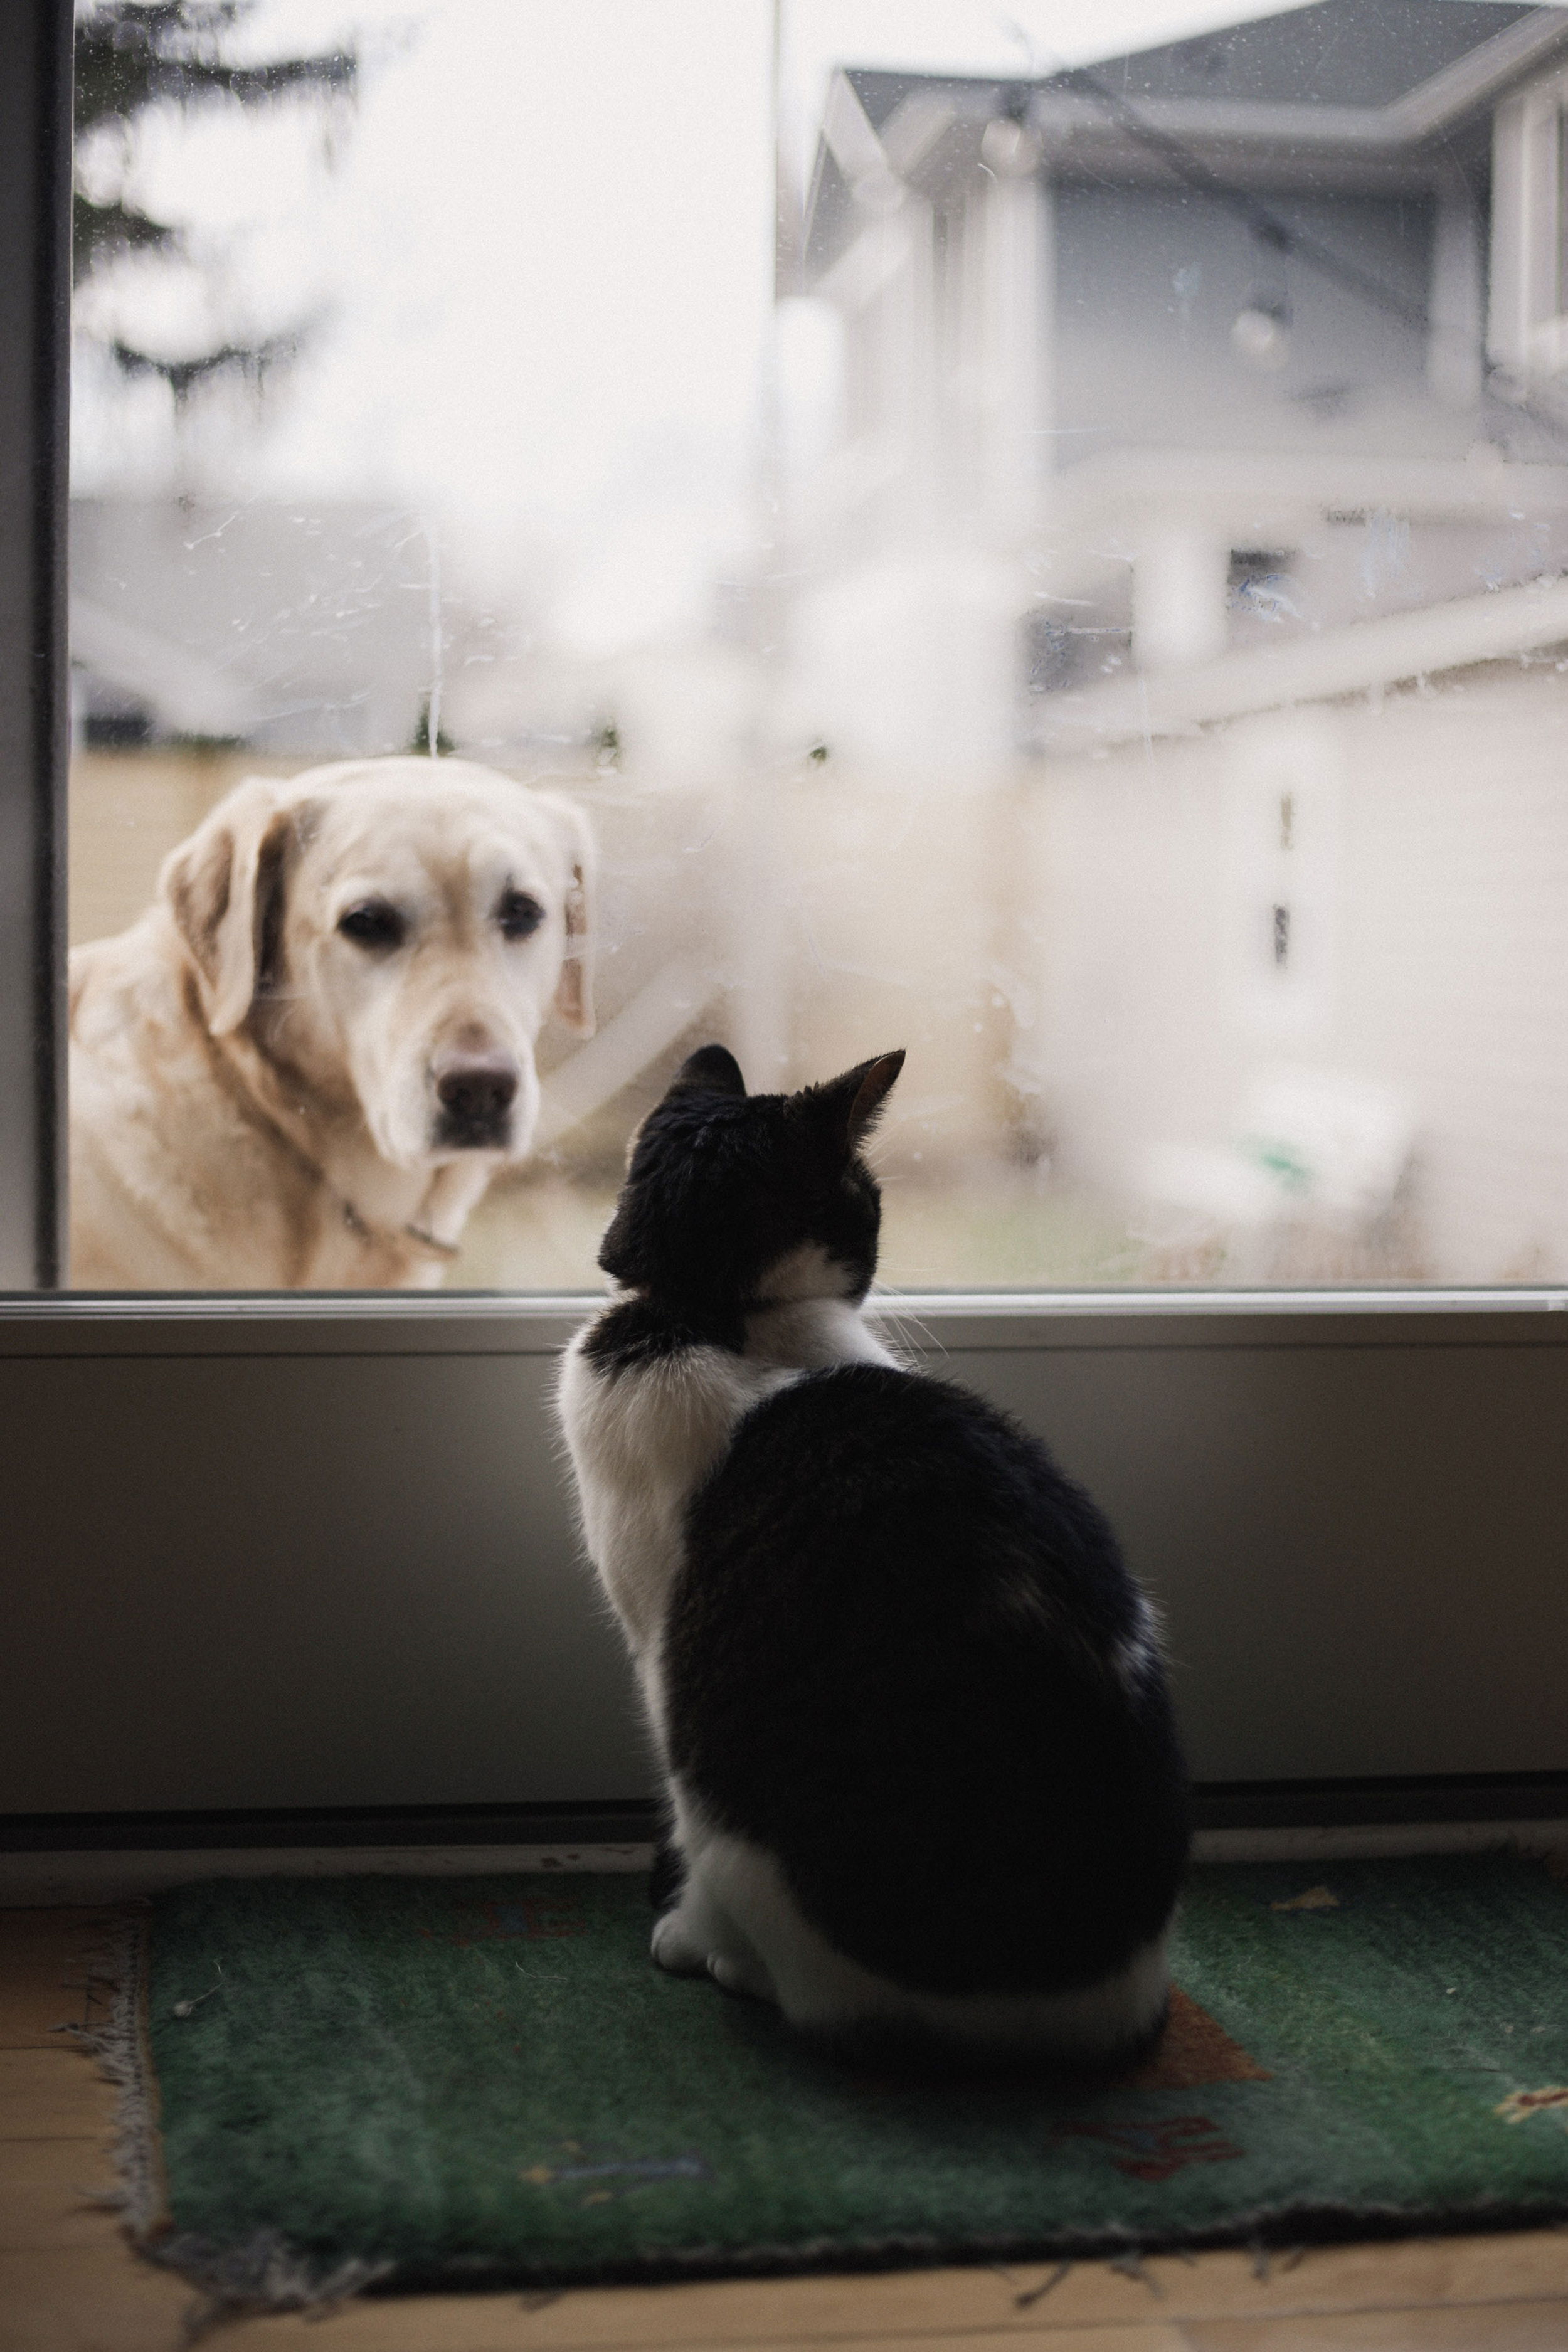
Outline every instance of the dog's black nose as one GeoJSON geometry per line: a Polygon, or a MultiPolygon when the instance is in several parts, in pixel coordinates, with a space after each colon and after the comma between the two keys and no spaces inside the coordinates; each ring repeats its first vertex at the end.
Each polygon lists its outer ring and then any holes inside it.
{"type": "Polygon", "coordinates": [[[447,1140],[479,1144],[500,1140],[519,1086],[519,1071],[509,1058],[491,1056],[454,1058],[437,1072],[435,1090],[441,1108],[447,1140]]]}
{"type": "Polygon", "coordinates": [[[455,1062],[445,1068],[437,1080],[437,1092],[443,1108],[458,1118],[480,1121],[498,1116],[509,1108],[517,1092],[518,1074],[513,1064],[497,1057],[455,1062]]]}

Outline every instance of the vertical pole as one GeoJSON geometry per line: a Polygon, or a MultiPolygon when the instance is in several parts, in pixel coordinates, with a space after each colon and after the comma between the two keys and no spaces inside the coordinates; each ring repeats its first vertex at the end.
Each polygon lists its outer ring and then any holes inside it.
{"type": "Polygon", "coordinates": [[[1480,225],[1473,197],[1462,178],[1456,173],[1443,179],[1435,197],[1432,252],[1429,278],[1426,374],[1432,395],[1445,407],[1462,411],[1479,408],[1483,390],[1483,349],[1485,333],[1480,225]]]}
{"type": "Polygon", "coordinates": [[[66,770],[68,750],[68,662],[66,614],[72,11],[69,0],[5,0],[1,11],[6,69],[0,76],[0,226],[8,260],[0,277],[0,1287],[54,1288],[65,1280],[64,877],[66,770]]]}
{"type": "Polygon", "coordinates": [[[1226,600],[1229,549],[1213,530],[1182,520],[1164,521],[1155,516],[1142,530],[1133,559],[1132,635],[1134,657],[1141,671],[1179,671],[1215,658],[1226,650],[1228,634],[1226,600]]]}
{"type": "Polygon", "coordinates": [[[788,946],[783,895],[788,892],[795,846],[780,806],[778,712],[789,623],[787,576],[793,542],[782,454],[781,386],[777,335],[778,301],[795,289],[801,273],[803,223],[794,215],[796,175],[783,151],[783,0],[772,0],[770,93],[774,183],[774,241],[771,309],[763,353],[756,499],[763,572],[753,606],[755,686],[744,786],[726,786],[731,843],[732,902],[731,948],[733,987],[730,1020],[733,1045],[752,1091],[777,1091],[788,1085],[791,1047],[788,946]]]}
{"type": "Polygon", "coordinates": [[[984,464],[985,503],[995,545],[1016,553],[1031,545],[1039,523],[1039,482],[1048,416],[1049,321],[1047,302],[1047,272],[1050,263],[1046,189],[1031,143],[1012,170],[993,169],[982,197],[983,360],[986,379],[984,464]]]}

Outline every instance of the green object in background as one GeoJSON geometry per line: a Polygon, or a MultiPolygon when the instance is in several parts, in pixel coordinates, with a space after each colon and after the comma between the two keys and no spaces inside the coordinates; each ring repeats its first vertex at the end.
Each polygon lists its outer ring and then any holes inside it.
{"type": "Polygon", "coordinates": [[[1089,2093],[1028,2080],[915,2084],[814,2055],[767,2010],[651,1967],[645,1884],[630,1876],[226,1881],[175,1891],[153,1907],[148,2004],[169,2203],[165,2257],[237,2288],[286,2258],[307,2279],[349,2265],[384,2266],[384,2284],[552,2283],[1061,2253],[1556,2220],[1568,2214],[1568,1892],[1539,1863],[1489,1856],[1197,1869],[1177,1937],[1178,2017],[1164,2055],[1133,2080],[1089,2093]]]}

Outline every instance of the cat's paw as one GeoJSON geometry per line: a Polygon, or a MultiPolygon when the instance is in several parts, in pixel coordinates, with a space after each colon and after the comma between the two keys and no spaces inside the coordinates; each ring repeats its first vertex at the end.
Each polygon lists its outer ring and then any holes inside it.
{"type": "Polygon", "coordinates": [[[706,1944],[693,1941],[688,1922],[678,1907],[662,1915],[655,1924],[650,1947],[653,1960],[662,1970],[678,1975],[701,1975],[709,1972],[710,1956],[706,1944]]]}
{"type": "Polygon", "coordinates": [[[724,1991],[763,2000],[774,2001],[776,1997],[771,1981],[760,1962],[753,1960],[739,1960],[724,1953],[715,1952],[708,1955],[707,1971],[724,1991]]]}

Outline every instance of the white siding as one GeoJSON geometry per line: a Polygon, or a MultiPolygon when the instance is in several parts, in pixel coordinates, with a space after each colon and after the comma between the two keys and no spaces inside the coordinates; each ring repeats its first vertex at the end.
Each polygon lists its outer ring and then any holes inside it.
{"type": "Polygon", "coordinates": [[[1168,1141],[1223,1146],[1235,1135],[1250,1086],[1281,1061],[1346,1073],[1409,1096],[1414,1114],[1413,1189],[1402,1272],[1451,1282],[1563,1277],[1568,1270],[1568,701],[1554,663],[1526,672],[1497,666],[1371,703],[1284,716],[1271,723],[1309,741],[1338,835],[1305,881],[1322,938],[1315,983],[1292,1019],[1238,980],[1237,936],[1264,939],[1269,890],[1289,887],[1237,857],[1235,779],[1250,754],[1241,727],[1060,764],[1042,772],[1030,822],[1043,1009],[1034,1055],[1068,1168],[1093,1184],[1135,1192],[1150,1150],[1168,1141]]]}

